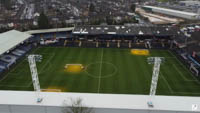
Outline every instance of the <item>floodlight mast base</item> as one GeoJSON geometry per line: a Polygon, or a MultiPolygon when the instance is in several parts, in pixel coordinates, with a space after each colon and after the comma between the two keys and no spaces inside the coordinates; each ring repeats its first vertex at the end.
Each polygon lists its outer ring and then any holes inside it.
{"type": "Polygon", "coordinates": [[[42,56],[40,55],[29,55],[28,58],[29,65],[32,78],[32,81],[35,92],[36,90],[37,97],[37,101],[39,104],[42,100],[43,99],[39,96],[41,95],[39,94],[41,90],[40,89],[40,83],[39,82],[37,69],[36,65],[36,61],[39,61],[40,62],[42,58],[42,56]]]}

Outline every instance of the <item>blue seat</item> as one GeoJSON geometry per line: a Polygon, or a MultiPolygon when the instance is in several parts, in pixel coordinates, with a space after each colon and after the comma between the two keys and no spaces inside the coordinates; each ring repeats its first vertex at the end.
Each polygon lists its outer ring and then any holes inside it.
{"type": "Polygon", "coordinates": [[[0,65],[4,66],[5,67],[9,66],[7,65],[9,64],[5,62],[0,60],[0,65]]]}
{"type": "Polygon", "coordinates": [[[200,67],[200,64],[193,58],[191,57],[193,56],[188,55],[190,56],[188,56],[190,60],[200,67]]]}
{"type": "Polygon", "coordinates": [[[0,72],[1,74],[4,70],[0,68],[0,72]]]}

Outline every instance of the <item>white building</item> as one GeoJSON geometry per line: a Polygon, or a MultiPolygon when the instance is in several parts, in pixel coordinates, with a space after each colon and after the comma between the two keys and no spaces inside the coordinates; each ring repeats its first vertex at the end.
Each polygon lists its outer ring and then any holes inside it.
{"type": "Polygon", "coordinates": [[[200,6],[200,1],[194,0],[188,0],[184,1],[182,1],[178,2],[182,5],[189,6],[200,6]]]}
{"type": "Polygon", "coordinates": [[[181,18],[191,20],[199,20],[200,18],[199,19],[200,15],[196,13],[193,13],[187,12],[175,10],[164,8],[152,6],[143,6],[143,9],[146,10],[156,13],[158,13],[167,15],[181,18]]]}

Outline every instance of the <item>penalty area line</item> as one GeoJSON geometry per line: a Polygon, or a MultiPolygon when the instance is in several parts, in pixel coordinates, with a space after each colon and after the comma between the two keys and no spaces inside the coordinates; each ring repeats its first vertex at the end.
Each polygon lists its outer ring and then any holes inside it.
{"type": "Polygon", "coordinates": [[[48,64],[52,64],[50,62],[53,58],[55,56],[55,52],[52,52],[50,56],[50,58],[48,58],[48,59],[45,63],[40,69],[41,71],[38,71],[38,75],[42,73],[43,72],[44,72],[45,69],[44,69],[48,64]]]}
{"type": "Polygon", "coordinates": [[[196,77],[194,77],[194,76],[189,69],[185,67],[185,65],[172,53],[169,49],[168,51],[169,53],[176,58],[177,62],[191,75],[189,76],[193,76],[192,77],[196,83],[200,84],[199,79],[198,81],[196,77]]]}
{"type": "Polygon", "coordinates": [[[160,75],[161,75],[163,79],[166,83],[167,86],[170,91],[170,93],[172,93],[173,95],[174,91],[173,90],[164,76],[160,70],[160,75]]]}
{"type": "Polygon", "coordinates": [[[184,92],[178,91],[174,91],[168,82],[165,77],[162,73],[161,71],[160,74],[165,82],[167,86],[171,93],[172,94],[200,94],[200,92],[184,92]]]}
{"type": "Polygon", "coordinates": [[[179,74],[180,76],[181,74],[181,76],[185,81],[190,82],[194,82],[196,80],[190,80],[184,76],[180,70],[179,70],[175,64],[172,64],[172,65],[179,74]]]}
{"type": "MultiPolygon", "coordinates": [[[[24,58],[21,62],[16,64],[14,68],[9,70],[7,74],[1,79],[0,78],[0,82],[8,78],[9,74],[16,70],[17,67],[21,65],[25,60],[26,62],[26,58],[24,58]]],[[[33,53],[39,49],[37,48],[31,52],[33,52],[33,53]]],[[[27,53],[26,54],[27,56],[27,53]]],[[[18,74],[18,73],[17,72],[17,74],[18,74]]]]}

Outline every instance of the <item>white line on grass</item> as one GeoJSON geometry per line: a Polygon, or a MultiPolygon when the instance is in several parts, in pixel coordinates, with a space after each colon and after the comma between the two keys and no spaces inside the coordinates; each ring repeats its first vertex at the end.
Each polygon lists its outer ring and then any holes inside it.
{"type": "Polygon", "coordinates": [[[161,72],[160,70],[160,74],[165,82],[166,82],[167,86],[170,91],[170,93],[174,93],[173,89],[171,87],[168,82],[164,76],[161,72]]]}
{"type": "MultiPolygon", "coordinates": [[[[7,78],[9,74],[10,73],[11,73],[20,65],[26,60],[26,59],[27,58],[23,59],[20,63],[16,64],[16,66],[12,69],[1,79],[0,78],[0,82],[7,78]]],[[[37,49],[33,50],[34,53],[38,48],[35,48],[37,49]]]]}
{"type": "Polygon", "coordinates": [[[102,71],[101,73],[102,69],[102,65],[103,55],[103,47],[102,49],[101,56],[100,65],[99,76],[98,89],[98,94],[100,90],[101,81],[101,77],[102,71]]]}
{"type": "MultiPolygon", "coordinates": [[[[51,55],[49,59],[49,56],[48,59],[42,67],[42,68],[39,69],[42,71],[38,71],[38,79],[40,79],[39,75],[44,72],[45,69],[44,68],[48,65],[46,64],[51,64],[51,62],[50,62],[55,55],[55,52],[51,52],[53,53],[49,55],[51,55]]],[[[33,84],[32,79],[29,84],[29,87],[33,84]]],[[[39,80],[39,82],[40,82],[40,81],[39,80]]],[[[40,87],[41,87],[41,86],[40,85],[40,87]]]]}
{"type": "MultiPolygon", "coordinates": [[[[0,85],[2,81],[8,78],[11,73],[12,76],[13,73],[12,72],[26,60],[27,59],[24,59],[19,63],[10,71],[0,80],[0,85]]],[[[10,83],[9,81],[8,83],[10,83]]],[[[19,77],[18,76],[18,78],[19,78],[19,77]]]]}
{"type": "MultiPolygon", "coordinates": [[[[21,65],[23,63],[24,63],[25,60],[26,62],[26,58],[24,59],[17,64],[14,68],[10,70],[11,71],[7,73],[12,74],[13,72],[14,71],[15,71],[17,67],[21,65]]],[[[20,70],[19,72],[13,74],[18,74],[18,76],[20,72],[24,70],[20,70]]],[[[24,69],[24,68],[23,67],[23,69],[24,69]]]]}
{"type": "Polygon", "coordinates": [[[190,80],[183,75],[181,71],[177,68],[177,66],[173,64],[174,65],[172,65],[175,69],[181,76],[185,81],[196,81],[194,80],[190,80]]]}
{"type": "MultiPolygon", "coordinates": [[[[51,52],[53,53],[49,55],[51,55],[49,59],[47,60],[43,66],[42,65],[41,71],[38,71],[38,75],[42,73],[45,69],[44,68],[43,70],[44,66],[45,68],[48,63],[51,64],[50,62],[55,55],[55,52],[51,52]]],[[[27,86],[30,87],[32,86],[30,85],[34,84],[32,82],[32,78],[31,80],[27,86]]],[[[48,54],[49,54],[49,53],[48,52],[48,54]]],[[[39,78],[40,78],[40,77],[39,76],[39,78]]]]}
{"type": "Polygon", "coordinates": [[[49,59],[48,57],[48,59],[42,67],[42,68],[39,69],[42,70],[38,72],[38,75],[42,73],[45,69],[44,68],[48,65],[46,64],[50,64],[50,62],[55,55],[55,52],[51,52],[53,53],[49,55],[51,55],[49,59]]]}
{"type": "MultiPolygon", "coordinates": [[[[25,60],[26,62],[26,58],[24,59],[14,67],[11,71],[6,74],[6,76],[1,79],[0,82],[6,79],[7,77],[8,79],[8,75],[11,74],[16,74],[11,72],[13,72],[13,71],[17,69],[17,67],[21,65],[25,60]]],[[[46,67],[46,66],[55,55],[55,53],[54,51],[52,55],[51,53],[51,56],[45,64],[46,65],[42,67],[42,68],[41,72],[38,72],[39,75],[42,71],[44,67],[46,67]]],[[[30,87],[32,83],[32,79],[27,86],[25,87],[30,87]]],[[[34,53],[37,49],[38,51],[39,47],[35,49],[32,53],[34,53]]],[[[8,87],[12,87],[10,84],[8,87]]],[[[15,87],[19,87],[18,86],[15,86],[15,87]]],[[[19,73],[18,71],[17,75],[19,73]]],[[[21,87],[23,86],[19,86],[20,87],[21,87]]],[[[8,83],[10,83],[9,81],[8,83]]],[[[6,86],[5,84],[4,86],[6,86]]],[[[13,86],[13,87],[14,87],[14,86],[13,86]]]]}
{"type": "Polygon", "coordinates": [[[186,66],[181,63],[183,62],[180,62],[178,58],[172,53],[171,52],[169,49],[168,51],[171,55],[175,57],[179,64],[188,72],[189,72],[190,76],[192,76],[195,80],[192,81],[196,81],[199,85],[200,83],[197,79],[197,78],[192,75],[194,74],[190,74],[192,73],[185,67],[186,66]]]}
{"type": "Polygon", "coordinates": [[[165,82],[168,88],[172,94],[176,93],[183,94],[200,94],[200,93],[196,92],[187,92],[173,91],[173,90],[168,82],[163,74],[160,72],[160,74],[165,82]]]}

